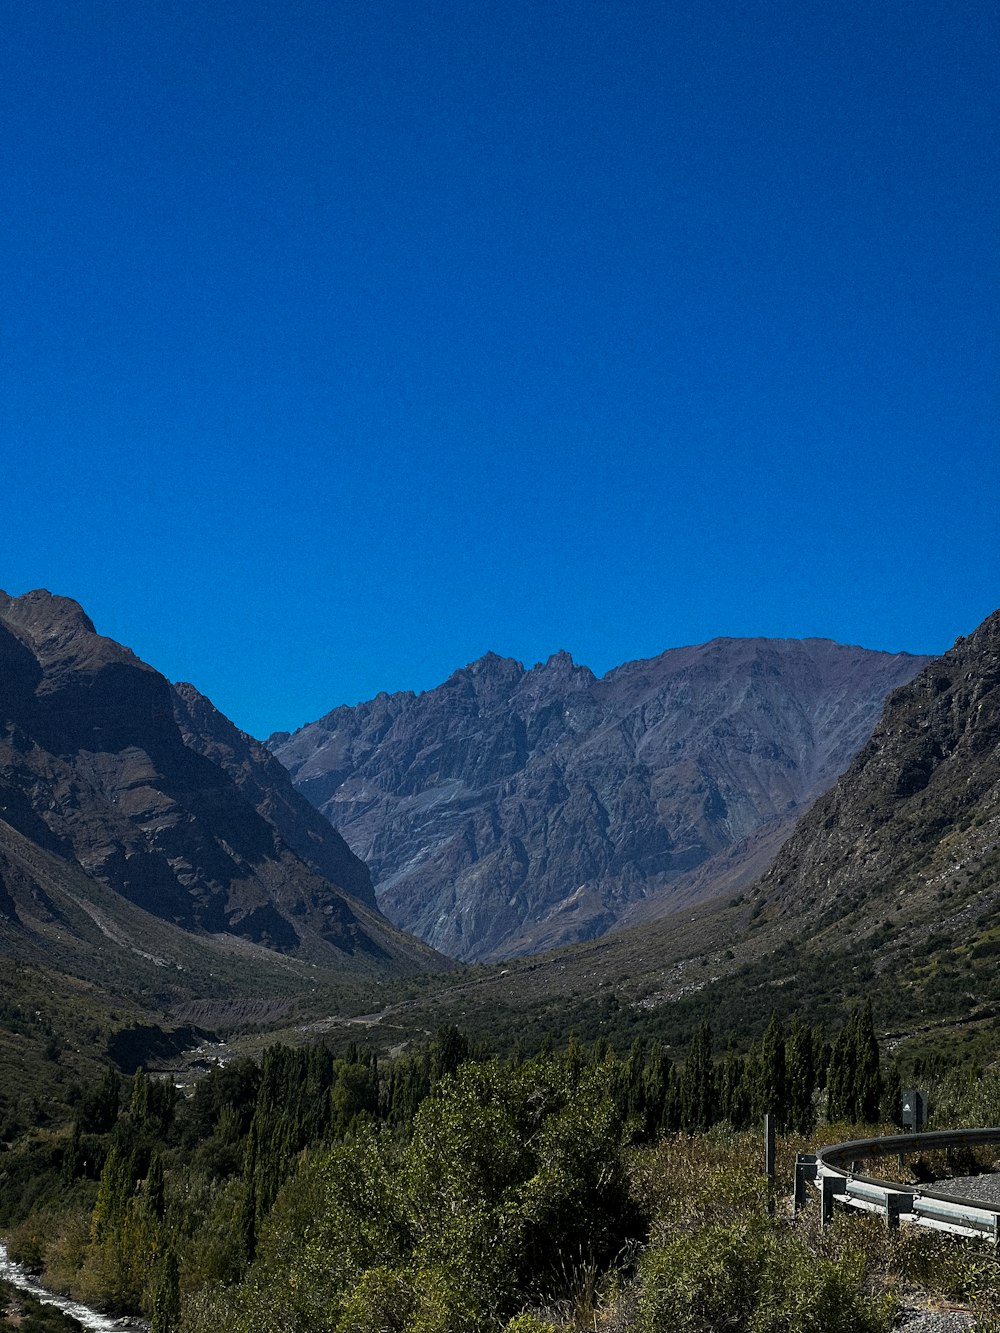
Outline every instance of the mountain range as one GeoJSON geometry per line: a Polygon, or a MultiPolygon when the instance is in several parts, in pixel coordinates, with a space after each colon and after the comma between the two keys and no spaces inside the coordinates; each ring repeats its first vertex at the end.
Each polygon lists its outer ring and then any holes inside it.
{"type": "Polygon", "coordinates": [[[488,1036],[517,1029],[529,1043],[573,1027],[583,1035],[635,1033],[682,1041],[704,1016],[733,1033],[761,1025],[772,1008],[834,1018],[853,994],[871,994],[884,1017],[906,1031],[942,1024],[977,1041],[1000,1009],[1000,611],[938,659],[875,653],[822,641],[722,640],[621,667],[599,680],[562,653],[531,669],[490,654],[425,694],[386,695],[263,745],[232,725],[192,685],[175,685],[96,629],[76,602],[41,591],[0,599],[0,1029],[0,1063],[21,1073],[0,1101],[0,1114],[54,1078],[68,1096],[88,1061],[107,1051],[133,1065],[158,1040],[175,1051],[198,1034],[159,1032],[167,1008],[178,1022],[274,1027],[295,1020],[291,1032],[365,1032],[391,1049],[450,1020],[488,1036]],[[391,924],[379,909],[410,901],[455,952],[507,958],[502,967],[452,970],[446,958],[391,924]],[[568,937],[579,942],[541,957],[526,951],[568,937]],[[341,822],[354,852],[306,796],[341,822]]]}
{"type": "Polygon", "coordinates": [[[355,707],[341,707],[292,733],[277,733],[266,742],[303,794],[334,824],[372,872],[378,904],[390,919],[448,955],[469,961],[495,960],[584,940],[748,883],[765,868],[802,813],[836,779],[867,739],[890,690],[910,680],[930,659],[868,650],[823,640],[718,639],[620,666],[599,679],[564,651],[531,668],[490,652],[426,693],[383,694],[355,707]]]}
{"type": "MultiPolygon", "coordinates": [[[[767,871],[744,890],[539,957],[525,956],[463,978],[433,999],[435,1021],[453,1021],[474,1032],[517,1032],[527,1046],[566,1030],[628,1042],[637,1034],[681,1047],[706,1018],[718,1034],[744,1040],[763,1031],[771,1013],[835,1025],[858,997],[872,998],[888,1051],[926,1059],[988,1061],[996,1059],[996,1023],[1000,1008],[1000,660],[999,610],[888,696],[876,727],[844,772],[801,818],[767,871]]],[[[417,1031],[429,1021],[427,1005],[412,1003],[407,1020],[417,1031]]]]}

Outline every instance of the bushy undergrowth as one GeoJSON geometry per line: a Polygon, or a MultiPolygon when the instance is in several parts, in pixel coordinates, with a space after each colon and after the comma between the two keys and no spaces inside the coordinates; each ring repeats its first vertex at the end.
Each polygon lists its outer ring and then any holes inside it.
{"type": "MultiPolygon", "coordinates": [[[[671,1066],[659,1048],[619,1058],[605,1046],[503,1061],[472,1055],[458,1031],[444,1028],[430,1048],[382,1069],[368,1056],[339,1062],[321,1049],[271,1048],[259,1066],[242,1060],[206,1076],[189,1102],[140,1073],[127,1085],[112,1074],[81,1096],[73,1128],[37,1130],[0,1164],[0,1207],[9,1223],[21,1219],[9,1237],[12,1254],[44,1272],[47,1281],[91,1303],[144,1312],[159,1333],[447,1333],[668,1333],[711,1333],[733,1327],[753,1333],[885,1333],[901,1294],[921,1290],[973,1304],[987,1329],[1000,1308],[997,1260],[969,1245],[909,1228],[889,1234],[875,1218],[841,1215],[822,1233],[813,1207],[795,1219],[789,1206],[795,1152],[859,1136],[858,1125],[814,1123],[822,1109],[878,1108],[878,1069],[863,1070],[871,1049],[870,1023],[864,1014],[831,1049],[800,1024],[787,1037],[772,1023],[758,1048],[713,1059],[709,1030],[702,1031],[683,1066],[671,1066]],[[777,1181],[764,1179],[760,1128],[739,1131],[766,1103],[809,1135],[779,1137],[777,1181]]],[[[990,1104],[991,1081],[953,1079],[944,1105],[957,1124],[990,1104]]]]}
{"type": "Polygon", "coordinates": [[[873,1299],[865,1289],[865,1268],[848,1258],[819,1259],[803,1237],[769,1219],[754,1217],[724,1224],[715,1224],[676,1236],[646,1251],[640,1266],[637,1333],[711,1333],[728,1327],[744,1329],[751,1333],[886,1333],[894,1308],[890,1298],[873,1299]]]}
{"type": "Polygon", "coordinates": [[[975,1067],[952,1069],[932,1081],[929,1088],[932,1128],[970,1127],[1000,1125],[1000,1069],[995,1068],[984,1071],[975,1067]]]}
{"type": "Polygon", "coordinates": [[[183,1327],[191,1333],[214,1333],[220,1325],[239,1333],[264,1328],[326,1329],[347,1333],[475,1333],[516,1315],[526,1296],[557,1301],[566,1295],[561,1257],[580,1254],[602,1273],[641,1231],[642,1219],[629,1194],[625,1157],[626,1128],[608,1089],[607,1069],[572,1070],[557,1060],[539,1059],[510,1070],[497,1064],[466,1065],[420,1108],[407,1144],[373,1130],[307,1160],[283,1190],[260,1239],[256,1259],[240,1288],[208,1290],[189,1302],[183,1327]]]}
{"type": "Polygon", "coordinates": [[[650,1220],[650,1236],[629,1290],[616,1295],[619,1305],[629,1304],[633,1313],[619,1322],[637,1333],[712,1333],[726,1327],[756,1333],[883,1333],[890,1325],[895,1306],[891,1292],[880,1289],[862,1252],[851,1247],[818,1255],[808,1218],[793,1220],[786,1207],[795,1152],[804,1149],[805,1141],[787,1138],[779,1144],[778,1176],[773,1196],[762,1173],[762,1145],[759,1135],[718,1131],[710,1135],[673,1138],[635,1154],[632,1169],[633,1190],[650,1220]]]}

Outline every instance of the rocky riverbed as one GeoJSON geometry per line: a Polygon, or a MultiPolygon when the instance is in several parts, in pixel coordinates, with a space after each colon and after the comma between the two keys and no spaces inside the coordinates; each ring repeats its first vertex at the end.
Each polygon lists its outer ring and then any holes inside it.
{"type": "Polygon", "coordinates": [[[0,1242],[0,1277],[16,1287],[31,1294],[43,1304],[54,1306],[74,1319],[91,1333],[148,1333],[149,1325],[144,1321],[132,1318],[116,1317],[94,1310],[87,1306],[52,1292],[41,1286],[23,1266],[14,1262],[9,1258],[6,1247],[0,1242]]]}

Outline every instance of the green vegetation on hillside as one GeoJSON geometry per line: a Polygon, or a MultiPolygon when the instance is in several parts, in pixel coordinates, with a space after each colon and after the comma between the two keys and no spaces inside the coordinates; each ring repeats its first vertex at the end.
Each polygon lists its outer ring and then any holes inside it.
{"type": "MultiPolygon", "coordinates": [[[[509,1322],[511,1333],[591,1327],[598,1311],[609,1326],[650,1332],[714,1328],[719,1299],[757,1333],[787,1329],[884,1330],[894,1303],[886,1253],[863,1263],[857,1247],[814,1237],[811,1222],[772,1211],[760,1160],[759,1118],[770,1110],[784,1132],[779,1190],[787,1190],[792,1152],[815,1130],[818,1114],[874,1121],[894,1104],[899,1077],[880,1063],[869,1006],[861,1006],[832,1042],[797,1021],[785,1030],[776,1015],[750,1049],[715,1051],[710,1026],[700,1025],[681,1064],[670,1060],[661,1046],[637,1043],[621,1057],[603,1040],[532,1057],[491,1057],[450,1026],[423,1048],[385,1063],[354,1047],[340,1060],[324,1047],[271,1046],[259,1063],[245,1058],[214,1067],[186,1098],[167,1080],[106,1072],[78,1094],[71,1125],[36,1128],[0,1157],[0,1224],[9,1229],[11,1254],[42,1273],[46,1282],[93,1304],[147,1315],[155,1333],[275,1329],[348,1333],[485,1333],[509,1322]]],[[[947,1093],[953,1114],[972,1096],[968,1084],[952,1074],[947,1093]]]]}

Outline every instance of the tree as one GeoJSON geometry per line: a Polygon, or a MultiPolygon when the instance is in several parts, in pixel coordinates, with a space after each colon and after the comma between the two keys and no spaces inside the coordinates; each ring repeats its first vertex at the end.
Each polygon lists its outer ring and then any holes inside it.
{"type": "Polygon", "coordinates": [[[96,1200],[91,1219],[91,1238],[98,1243],[102,1242],[108,1234],[121,1225],[133,1187],[133,1181],[130,1157],[117,1144],[112,1146],[102,1171],[96,1200]]]}
{"type": "Polygon", "coordinates": [[[159,1222],[163,1221],[165,1214],[165,1188],[163,1164],[159,1151],[154,1151],[151,1158],[144,1191],[148,1206],[152,1214],[159,1222]]]}
{"type": "Polygon", "coordinates": [[[712,1034],[710,1025],[706,1021],[700,1025],[688,1049],[681,1077],[681,1128],[690,1133],[706,1131],[715,1121],[717,1115],[712,1054],[712,1034]]]}
{"type": "Polygon", "coordinates": [[[788,1090],[788,1123],[790,1128],[803,1135],[811,1133],[815,1124],[813,1098],[816,1081],[815,1050],[814,1033],[796,1017],[792,1021],[791,1033],[786,1044],[786,1066],[788,1090]]]}
{"type": "Polygon", "coordinates": [[[827,1073],[828,1119],[871,1123],[877,1120],[882,1088],[879,1050],[875,1034],[870,999],[855,1008],[833,1046],[827,1073]]]}
{"type": "Polygon", "coordinates": [[[87,1090],[81,1101],[78,1118],[82,1132],[107,1133],[114,1127],[120,1109],[121,1087],[121,1079],[115,1067],[109,1067],[99,1085],[87,1090]]]}
{"type": "Polygon", "coordinates": [[[461,1064],[469,1058],[470,1051],[468,1039],[454,1024],[442,1026],[438,1031],[431,1046],[430,1056],[431,1066],[431,1081],[435,1083],[447,1075],[455,1073],[461,1064]]]}
{"type": "Polygon", "coordinates": [[[775,1127],[778,1132],[785,1132],[788,1119],[788,1091],[787,1084],[784,1033],[776,1012],[772,1011],[770,1021],[762,1039],[757,1090],[757,1114],[760,1119],[770,1113],[775,1119],[775,1127]]]}
{"type": "Polygon", "coordinates": [[[879,1048],[874,1028],[871,1000],[866,1000],[855,1019],[855,1058],[856,1062],[855,1087],[857,1119],[871,1124],[878,1119],[882,1088],[879,1048]]]}
{"type": "Polygon", "coordinates": [[[163,1257],[156,1287],[154,1292],[150,1333],[175,1333],[179,1326],[180,1308],[179,1273],[176,1257],[172,1249],[168,1249],[163,1257]]]}

